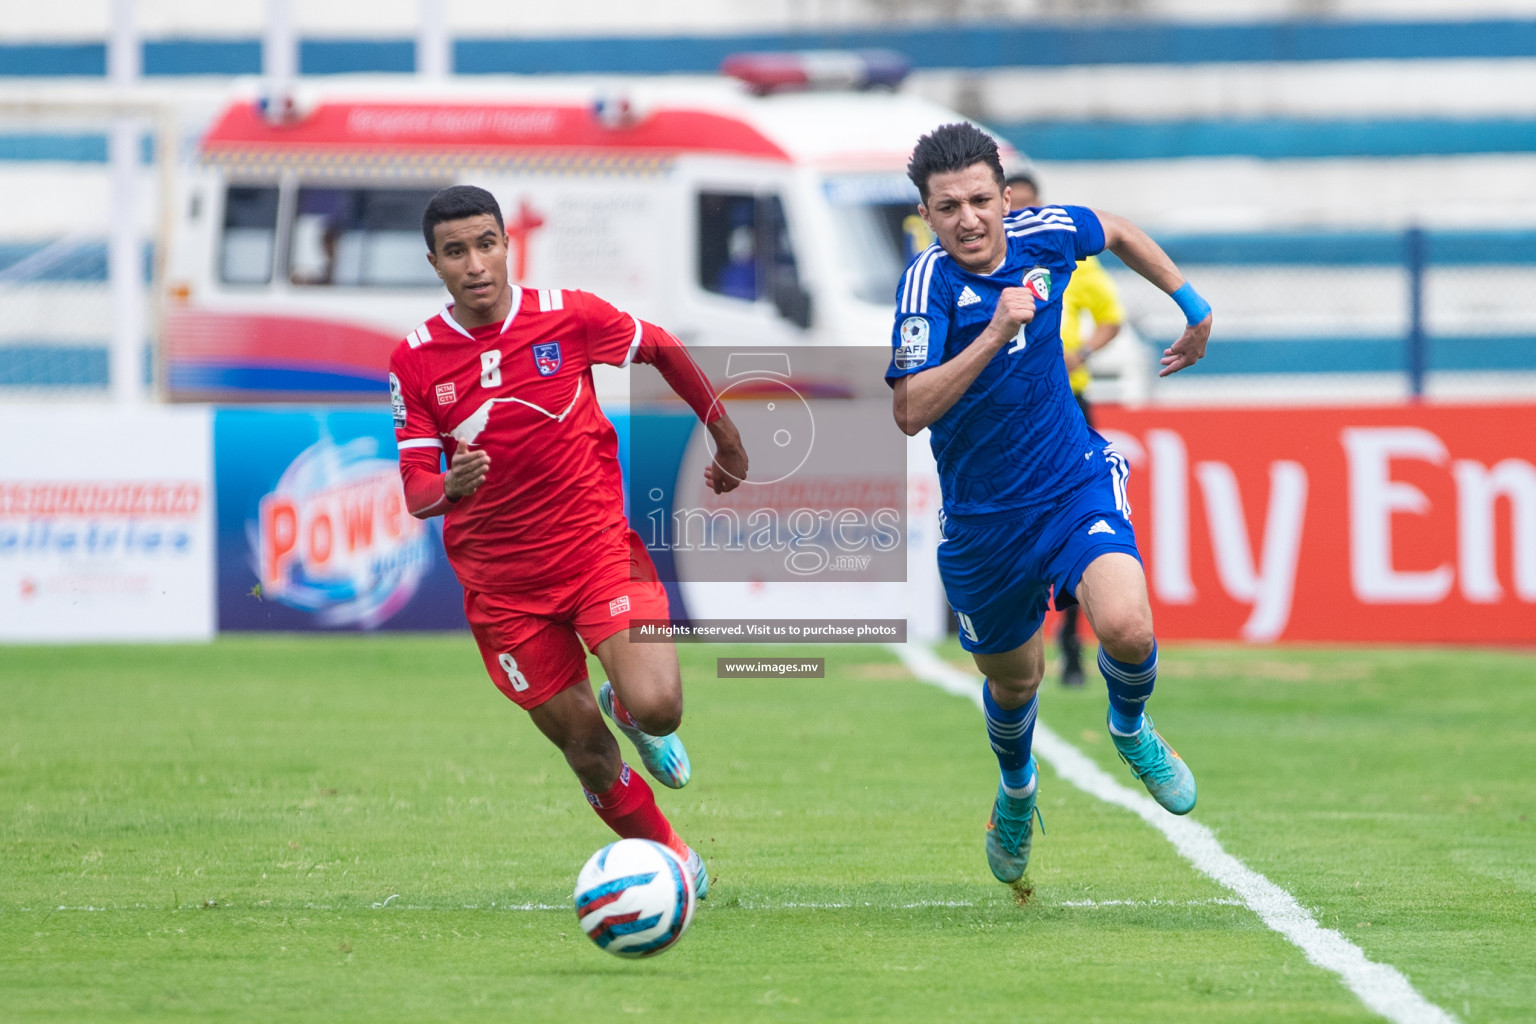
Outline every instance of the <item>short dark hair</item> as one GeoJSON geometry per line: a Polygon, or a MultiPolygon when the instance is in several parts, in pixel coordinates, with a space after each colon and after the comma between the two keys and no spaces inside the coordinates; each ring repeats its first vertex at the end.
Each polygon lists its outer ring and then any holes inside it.
{"type": "Polygon", "coordinates": [[[468,218],[487,213],[493,217],[499,230],[505,231],[504,221],[499,205],[493,196],[485,189],[469,185],[456,185],[447,187],[437,192],[428,203],[422,218],[422,230],[429,252],[435,252],[435,227],[440,223],[468,218]]]}
{"type": "Polygon", "coordinates": [[[922,200],[926,204],[929,192],[929,181],[932,175],[963,170],[978,163],[984,163],[991,169],[1000,191],[1004,186],[1004,174],[996,140],[967,121],[942,125],[918,140],[907,167],[908,177],[918,189],[922,200]]]}

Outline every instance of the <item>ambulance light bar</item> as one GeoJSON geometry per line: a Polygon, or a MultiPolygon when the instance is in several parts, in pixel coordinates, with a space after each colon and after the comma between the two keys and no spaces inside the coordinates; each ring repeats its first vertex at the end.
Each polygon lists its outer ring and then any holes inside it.
{"type": "Polygon", "coordinates": [[[867,50],[855,51],[823,50],[790,52],[746,52],[729,55],[722,61],[721,72],[746,84],[750,90],[759,95],[796,90],[867,90],[879,88],[896,89],[911,70],[910,61],[900,53],[886,50],[867,50]]]}

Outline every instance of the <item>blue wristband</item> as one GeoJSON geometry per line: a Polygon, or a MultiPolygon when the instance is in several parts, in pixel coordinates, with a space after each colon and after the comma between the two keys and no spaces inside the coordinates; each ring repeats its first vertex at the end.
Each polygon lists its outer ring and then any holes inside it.
{"type": "Polygon", "coordinates": [[[1185,314],[1187,324],[1192,326],[1201,322],[1211,313],[1211,306],[1194,289],[1191,283],[1187,281],[1170,296],[1185,314]]]}

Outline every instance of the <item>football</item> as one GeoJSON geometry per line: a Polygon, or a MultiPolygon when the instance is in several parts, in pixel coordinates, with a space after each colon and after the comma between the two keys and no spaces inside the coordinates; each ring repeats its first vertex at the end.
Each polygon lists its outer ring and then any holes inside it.
{"type": "Polygon", "coordinates": [[[592,855],[578,875],[574,896],[575,907],[582,928],[597,946],[617,956],[632,958],[652,956],[673,946],[689,927],[696,902],[691,881],[682,861],[666,846],[646,839],[623,839],[607,845],[592,855]]]}

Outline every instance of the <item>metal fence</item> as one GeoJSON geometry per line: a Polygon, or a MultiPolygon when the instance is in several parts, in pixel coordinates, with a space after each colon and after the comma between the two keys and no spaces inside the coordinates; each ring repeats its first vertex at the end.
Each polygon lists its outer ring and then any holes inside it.
{"type": "MultiPolygon", "coordinates": [[[[109,381],[109,343],[112,321],[106,242],[99,237],[69,236],[50,241],[0,244],[0,393],[33,397],[106,397],[109,381]]],[[[150,252],[145,252],[145,283],[149,280],[150,252]]]]}
{"type": "MultiPolygon", "coordinates": [[[[1154,400],[1192,399],[1387,400],[1421,396],[1452,399],[1536,397],[1536,232],[1412,230],[1400,232],[1271,233],[1165,236],[1157,239],[1215,309],[1213,341],[1205,362],[1174,377],[1153,381],[1145,397],[1154,400]]],[[[1141,358],[1152,360],[1183,328],[1179,312],[1163,295],[1109,256],[1105,261],[1121,287],[1129,319],[1146,344],[1141,358]]]]}

